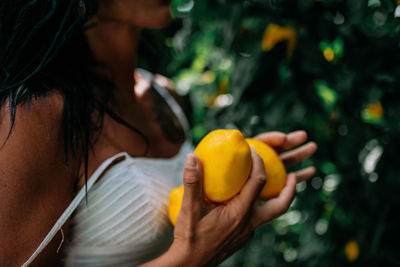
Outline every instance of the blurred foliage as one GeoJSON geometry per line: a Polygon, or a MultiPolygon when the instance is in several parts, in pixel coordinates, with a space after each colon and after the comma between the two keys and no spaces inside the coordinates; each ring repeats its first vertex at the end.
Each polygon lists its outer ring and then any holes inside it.
{"type": "Polygon", "coordinates": [[[400,107],[398,103],[400,87],[400,22],[400,2],[393,0],[203,0],[197,1],[188,14],[182,14],[165,30],[144,32],[140,65],[173,78],[178,92],[190,99],[192,107],[193,138],[196,143],[209,131],[216,128],[240,128],[248,137],[264,131],[291,131],[303,128],[319,146],[317,154],[296,168],[314,165],[318,168],[317,177],[298,185],[298,194],[288,213],[256,230],[254,240],[221,265],[224,266],[400,266],[399,241],[394,237],[399,236],[400,178],[399,158],[400,138],[400,107]]]}

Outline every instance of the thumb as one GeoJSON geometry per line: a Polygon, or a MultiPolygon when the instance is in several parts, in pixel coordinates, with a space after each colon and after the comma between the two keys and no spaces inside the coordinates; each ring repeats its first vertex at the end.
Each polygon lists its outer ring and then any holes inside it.
{"type": "Polygon", "coordinates": [[[192,154],[187,154],[184,169],[183,179],[184,187],[184,191],[182,207],[185,210],[193,210],[200,205],[203,200],[203,171],[201,163],[199,159],[196,155],[192,154]]]}

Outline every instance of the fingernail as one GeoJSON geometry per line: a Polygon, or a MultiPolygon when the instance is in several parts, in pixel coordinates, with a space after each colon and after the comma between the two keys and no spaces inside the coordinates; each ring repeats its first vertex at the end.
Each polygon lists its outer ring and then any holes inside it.
{"type": "Polygon", "coordinates": [[[259,155],[256,150],[252,147],[249,149],[251,149],[252,155],[259,155]]]}
{"type": "Polygon", "coordinates": [[[312,141],[312,142],[309,143],[313,145],[317,148],[315,149],[318,149],[318,146],[316,142],[312,141]]]}
{"type": "Polygon", "coordinates": [[[186,166],[188,167],[195,168],[197,166],[197,162],[196,159],[195,159],[193,154],[188,154],[186,157],[186,166]]]}

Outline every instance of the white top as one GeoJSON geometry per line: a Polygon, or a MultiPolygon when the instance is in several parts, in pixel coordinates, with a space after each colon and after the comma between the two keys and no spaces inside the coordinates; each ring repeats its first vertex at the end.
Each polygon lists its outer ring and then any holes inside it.
{"type": "MultiPolygon", "coordinates": [[[[66,247],[65,254],[65,266],[137,266],[157,257],[167,250],[172,240],[172,228],[167,215],[167,208],[170,191],[182,183],[183,168],[186,154],[194,150],[188,139],[181,148],[178,154],[171,158],[166,159],[134,158],[123,152],[108,159],[98,168],[88,180],[87,185],[82,188],[35,252],[23,266],[28,266],[47,245],[61,228],[61,227],[72,214],[70,232],[72,236],[66,247]],[[114,162],[122,157],[123,161],[114,162]],[[85,202],[86,188],[88,192],[85,202]]],[[[178,105],[165,88],[153,83],[153,86],[164,98],[180,121],[188,137],[189,125],[184,114],[178,105]]],[[[142,70],[146,77],[150,74],[142,70]]]]}

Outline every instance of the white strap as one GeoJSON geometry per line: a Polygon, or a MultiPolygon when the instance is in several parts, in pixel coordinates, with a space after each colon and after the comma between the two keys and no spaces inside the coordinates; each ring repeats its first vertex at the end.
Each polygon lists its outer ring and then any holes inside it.
{"type": "Polygon", "coordinates": [[[189,138],[190,130],[190,126],[185,114],[180,106],[168,91],[167,89],[161,86],[154,81],[152,84],[154,88],[164,99],[170,107],[176,116],[184,130],[186,138],[189,138]]]}
{"type": "Polygon", "coordinates": [[[104,172],[116,159],[122,157],[120,156],[128,157],[128,153],[122,152],[110,158],[103,162],[100,166],[92,175],[85,186],[83,187],[75,197],[69,206],[60,217],[34,253],[22,266],[23,267],[29,266],[33,261],[43,250],[51,241],[57,233],[76,209],[81,202],[84,198],[86,194],[92,187],[101,176],[104,172]]]}
{"type": "Polygon", "coordinates": [[[153,87],[158,93],[166,102],[172,110],[182,126],[185,133],[186,138],[189,139],[190,137],[190,125],[185,114],[184,113],[181,107],[165,87],[159,85],[154,79],[154,75],[150,72],[146,70],[140,68],[136,69],[139,71],[141,76],[150,81],[153,87]]]}

